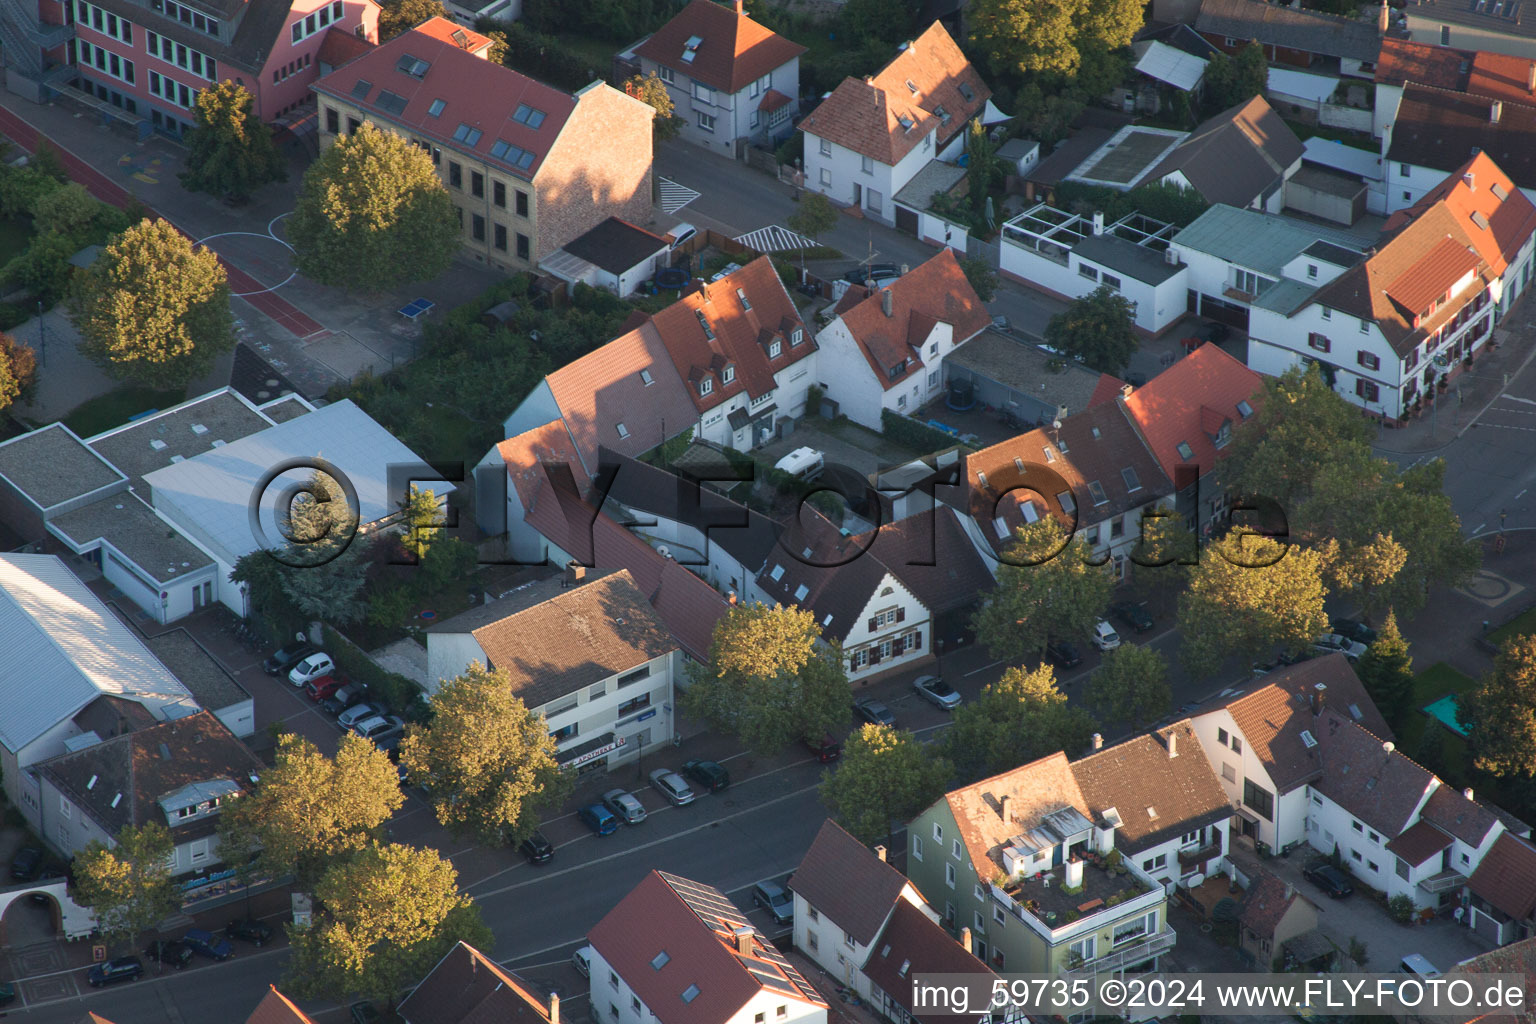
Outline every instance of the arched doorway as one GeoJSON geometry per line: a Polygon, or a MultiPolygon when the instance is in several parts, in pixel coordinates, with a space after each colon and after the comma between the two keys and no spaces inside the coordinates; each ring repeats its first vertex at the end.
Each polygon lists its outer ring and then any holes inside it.
{"type": "Polygon", "coordinates": [[[62,877],[32,884],[13,886],[0,891],[0,945],[15,948],[55,939],[60,935],[72,939],[88,935],[94,928],[94,917],[90,912],[74,903],[67,893],[67,881],[62,877]]]}

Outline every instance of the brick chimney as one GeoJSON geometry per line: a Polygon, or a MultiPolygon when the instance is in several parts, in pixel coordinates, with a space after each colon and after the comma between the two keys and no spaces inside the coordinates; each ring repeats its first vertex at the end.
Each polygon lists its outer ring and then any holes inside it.
{"type": "Polygon", "coordinates": [[[883,314],[888,318],[893,317],[893,299],[889,288],[883,288],[881,294],[881,306],[883,314]]]}
{"type": "Polygon", "coordinates": [[[1095,732],[1092,736],[1092,749],[1096,751],[1103,749],[1103,738],[1102,733],[1095,732]]]}
{"type": "Polygon", "coordinates": [[[1166,744],[1169,758],[1174,760],[1178,755],[1177,743],[1178,737],[1176,732],[1170,731],[1166,737],[1166,744]]]}
{"type": "Polygon", "coordinates": [[[560,1000],[558,993],[551,992],[549,996],[549,1019],[552,1024],[560,1024],[559,1004],[560,1000]]]}
{"type": "MultiPolygon", "coordinates": [[[[738,16],[745,16],[746,13],[744,7],[745,0],[735,0],[735,11],[738,16]]],[[[1382,0],[1384,9],[1386,5],[1386,0],[1382,0]]]]}
{"type": "Polygon", "coordinates": [[[1008,815],[1008,810],[1010,799],[1008,795],[1003,795],[998,798],[999,813],[1000,820],[1006,822],[1009,820],[1008,815]]]}
{"type": "Polygon", "coordinates": [[[575,561],[571,561],[566,564],[562,587],[569,587],[576,586],[584,582],[586,577],[586,567],[575,561]]]}
{"type": "Polygon", "coordinates": [[[1326,692],[1327,688],[1326,684],[1319,683],[1315,685],[1311,699],[1312,711],[1315,716],[1321,715],[1324,709],[1326,701],[1326,692]]]}
{"type": "Polygon", "coordinates": [[[1391,14],[1388,0],[1382,0],[1379,11],[1378,18],[1378,32],[1384,35],[1389,31],[1391,14]]]}
{"type": "Polygon", "coordinates": [[[882,863],[887,861],[887,848],[883,845],[876,845],[873,849],[874,853],[882,863]]]}
{"type": "Polygon", "coordinates": [[[738,927],[734,932],[736,951],[742,955],[750,955],[752,951],[754,932],[751,927],[738,927]]]}

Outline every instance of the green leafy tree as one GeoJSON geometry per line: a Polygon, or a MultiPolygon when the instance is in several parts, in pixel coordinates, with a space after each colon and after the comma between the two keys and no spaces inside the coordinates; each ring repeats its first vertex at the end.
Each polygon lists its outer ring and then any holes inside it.
{"type": "Polygon", "coordinates": [[[1178,625],[1183,638],[1180,658],[1189,674],[1202,678],[1213,674],[1231,654],[1255,659],[1277,645],[1297,653],[1327,631],[1328,621],[1323,607],[1327,591],[1323,581],[1323,562],[1317,552],[1295,545],[1286,545],[1261,535],[1235,530],[1208,547],[1198,566],[1191,569],[1189,583],[1179,602],[1178,625]]]}
{"type": "Polygon", "coordinates": [[[432,712],[430,725],[413,729],[400,744],[400,761],[413,781],[428,786],[437,820],[457,834],[472,835],[486,843],[519,843],[534,831],[541,811],[559,804],[571,790],[571,781],[560,769],[555,742],[542,715],[529,710],[513,690],[505,670],[489,671],[476,661],[461,675],[442,682],[430,700],[432,712]]]}
{"type": "Polygon", "coordinates": [[[954,711],[952,727],[944,733],[943,750],[961,778],[975,779],[1003,772],[1062,750],[1071,758],[1086,747],[1097,725],[1091,714],[1081,707],[1071,706],[1057,685],[1053,669],[1047,664],[1035,669],[1009,668],[998,681],[984,688],[976,701],[965,703],[954,711]]]}
{"type": "Polygon", "coordinates": [[[325,540],[351,536],[358,525],[358,515],[353,509],[341,484],[332,474],[317,468],[312,471],[307,481],[291,498],[287,507],[280,510],[280,526],[285,537],[296,546],[303,547],[316,545],[325,540]]]}
{"type": "Polygon", "coordinates": [[[10,334],[0,333],[0,412],[19,401],[28,403],[35,393],[37,382],[37,364],[35,352],[28,346],[17,342],[10,334]]]}
{"type": "Polygon", "coordinates": [[[46,140],[41,139],[29,162],[30,167],[61,184],[67,183],[70,179],[68,170],[65,166],[62,153],[46,140]]]}
{"type": "Polygon", "coordinates": [[[733,606],[715,626],[708,665],[691,665],[693,683],[679,699],[684,713],[707,720],[714,728],[732,734],[753,750],[771,754],[803,738],[818,738],[845,725],[850,717],[851,693],[839,648],[823,643],[814,614],[796,607],[755,604],[733,606]]]}
{"type": "Polygon", "coordinates": [[[33,210],[33,226],[39,234],[56,233],[83,243],[98,221],[103,206],[78,183],[70,182],[39,197],[33,210]]]}
{"type": "Polygon", "coordinates": [[[1137,598],[1145,601],[1169,588],[1182,588],[1189,569],[1199,562],[1199,540],[1189,528],[1186,520],[1165,503],[1143,512],[1138,523],[1138,537],[1130,556],[1132,565],[1130,585],[1137,598]]]}
{"type": "Polygon", "coordinates": [[[787,218],[787,226],[798,234],[808,237],[814,242],[824,233],[832,229],[837,222],[839,214],[836,208],[826,196],[818,192],[803,191],[797,203],[797,209],[787,218]]]}
{"type": "Polygon", "coordinates": [[[305,621],[322,619],[334,625],[343,626],[362,621],[368,610],[367,578],[371,563],[369,542],[359,538],[347,542],[343,537],[305,546],[290,545],[283,557],[290,561],[278,574],[286,604],[305,621]],[[345,543],[342,553],[331,557],[336,548],[345,543]]]}
{"type": "Polygon", "coordinates": [[[1107,606],[1115,582],[1101,565],[1092,564],[1092,551],[1082,539],[1068,541],[1059,521],[1048,515],[1017,528],[1014,541],[1006,548],[996,587],[972,620],[978,636],[995,658],[1017,662],[1030,655],[1041,655],[1052,638],[1069,639],[1086,635],[1107,606]]]}
{"type": "Polygon", "coordinates": [[[1045,340],[1050,346],[1100,372],[1115,374],[1121,373],[1139,347],[1134,329],[1134,310],[1130,301],[1109,287],[1101,285],[1092,292],[1073,301],[1066,310],[1053,316],[1046,327],[1045,340]]]}
{"type": "Polygon", "coordinates": [[[178,388],[208,373],[219,355],[232,349],[234,342],[226,274],[216,255],[205,247],[194,248],[189,240],[167,221],[146,219],[109,241],[93,265],[73,278],[75,286],[69,313],[82,337],[82,351],[111,375],[133,383],[164,390],[178,388]]]}
{"type": "Polygon", "coordinates": [[[658,144],[674,137],[680,132],[682,121],[676,115],[670,93],[654,71],[644,75],[636,75],[624,82],[623,87],[626,94],[651,106],[655,112],[653,124],[653,141],[658,144]]]}
{"type": "Polygon", "coordinates": [[[457,537],[437,540],[426,553],[422,561],[422,572],[428,587],[440,588],[456,580],[462,580],[472,575],[479,560],[477,549],[471,544],[457,537]]]}
{"type": "Polygon", "coordinates": [[[1152,647],[1123,643],[1119,647],[1107,653],[1099,670],[1093,674],[1085,691],[1085,699],[1103,721],[1129,724],[1133,732],[1140,732],[1143,725],[1164,715],[1172,705],[1172,692],[1167,681],[1167,663],[1161,654],[1152,647]]]}
{"type": "Polygon", "coordinates": [[[157,822],[121,828],[111,848],[94,839],[74,859],[74,900],[94,913],[103,934],[112,944],[126,944],[180,908],[179,893],[167,864],[175,846],[169,829],[157,822]]]}
{"type": "Polygon", "coordinates": [[[419,563],[440,535],[447,520],[440,501],[431,489],[421,489],[412,484],[406,498],[399,503],[405,528],[401,538],[401,544],[419,563]]]}
{"type": "Polygon", "coordinates": [[[288,926],[293,948],[283,988],[301,997],[340,1000],[355,993],[392,1007],[401,990],[425,976],[459,941],[488,950],[495,939],[472,899],[459,891],[456,869],[435,851],[400,845],[367,844],[355,857],[330,866],[314,891],[322,908],[311,927],[288,926]]]}
{"type": "Polygon", "coordinates": [[[260,870],[274,879],[295,873],[302,885],[312,885],[335,860],[350,858],[376,839],[381,828],[404,803],[396,769],[385,753],[370,742],[349,733],[343,736],[336,758],[328,758],[306,738],[288,733],[279,740],[273,767],[265,773],[255,791],[223,808],[219,817],[219,834],[230,837],[237,849],[259,849],[260,870]]]}
{"type": "Polygon", "coordinates": [[[840,10],[840,20],[843,31],[850,38],[862,40],[879,40],[889,45],[912,37],[913,27],[912,7],[903,0],[847,0],[840,10]]]}
{"type": "Polygon", "coordinates": [[[1085,61],[1085,51],[1111,51],[1127,46],[1143,24],[1143,6],[1131,0],[972,0],[967,15],[972,44],[1000,71],[1030,74],[1041,72],[1069,75],[1078,73],[1085,61]]]}
{"type": "Polygon", "coordinates": [[[1414,677],[1409,649],[1399,630],[1394,612],[1389,611],[1376,639],[1356,664],[1356,674],[1393,731],[1400,733],[1414,712],[1414,677]]]}
{"type": "Polygon", "coordinates": [[[1267,65],[1261,44],[1251,41],[1234,55],[1219,54],[1213,58],[1207,68],[1205,78],[1205,98],[1207,108],[1213,112],[1222,111],[1245,102],[1265,92],[1267,88],[1267,65]]]}
{"type": "Polygon", "coordinates": [[[968,282],[982,302],[989,302],[994,299],[999,277],[987,259],[980,257],[964,257],[959,258],[958,262],[968,282]]]}
{"type": "Polygon", "coordinates": [[[972,207],[973,216],[978,224],[984,224],[990,229],[993,225],[987,221],[987,203],[990,196],[1001,188],[1003,181],[1003,167],[996,153],[997,148],[978,118],[971,123],[966,146],[968,155],[967,170],[968,190],[966,194],[972,207]]]}
{"type": "Polygon", "coordinates": [[[890,836],[893,821],[910,819],[938,799],[951,775],[951,766],[941,758],[935,758],[910,732],[866,724],[848,740],[837,768],[823,781],[820,792],[823,803],[851,834],[868,845],[890,836]]]}
{"type": "Polygon", "coordinates": [[[1536,777],[1536,635],[1518,635],[1507,641],[1496,657],[1493,671],[1484,677],[1470,693],[1462,696],[1458,717],[1468,730],[1468,738],[1476,768],[1496,776],[1518,780],[1536,777]]]}
{"type": "Polygon", "coordinates": [[[298,271],[317,282],[354,290],[383,291],[438,275],[447,269],[459,244],[460,231],[452,203],[426,151],[402,137],[365,123],[358,130],[337,139],[306,172],[288,229],[298,271]]]}
{"type": "Polygon", "coordinates": [[[35,235],[27,247],[6,264],[0,274],[8,285],[23,289],[50,309],[68,290],[71,267],[68,260],[82,247],[66,234],[50,231],[35,235]]]}
{"type": "Polygon", "coordinates": [[[383,4],[379,20],[379,35],[381,44],[435,17],[450,19],[451,15],[439,0],[391,0],[383,4]]]}
{"type": "Polygon", "coordinates": [[[205,192],[237,202],[244,202],[264,184],[288,180],[284,160],[274,144],[270,127],[253,113],[253,96],[241,85],[227,80],[219,84],[203,89],[196,100],[195,123],[183,140],[186,147],[185,169],[179,176],[184,187],[191,191],[205,192]]]}

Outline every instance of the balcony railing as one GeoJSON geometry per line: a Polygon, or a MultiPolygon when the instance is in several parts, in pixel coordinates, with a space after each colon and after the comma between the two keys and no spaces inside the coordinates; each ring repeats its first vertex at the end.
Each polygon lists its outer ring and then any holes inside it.
{"type": "Polygon", "coordinates": [[[1068,979],[1089,978],[1099,974],[1113,973],[1131,965],[1136,965],[1152,957],[1166,952],[1175,946],[1178,937],[1171,928],[1125,943],[1097,958],[1062,970],[1061,976],[1068,979]]]}
{"type": "Polygon", "coordinates": [[[1181,850],[1177,854],[1180,864],[1184,866],[1203,863],[1208,860],[1220,855],[1220,843],[1211,843],[1195,849],[1181,850]]]}
{"type": "Polygon", "coordinates": [[[1461,888],[1467,881],[1465,876],[1452,870],[1447,870],[1423,880],[1418,883],[1419,887],[1430,893],[1436,893],[1461,888]]]}

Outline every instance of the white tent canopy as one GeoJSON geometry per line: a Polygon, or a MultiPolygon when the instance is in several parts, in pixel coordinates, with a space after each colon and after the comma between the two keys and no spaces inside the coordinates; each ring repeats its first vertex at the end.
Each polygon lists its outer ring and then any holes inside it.
{"type": "Polygon", "coordinates": [[[1007,115],[1003,113],[995,106],[990,98],[986,102],[982,117],[982,122],[984,126],[988,126],[999,123],[1005,122],[1011,120],[1011,115],[1007,115]]]}

